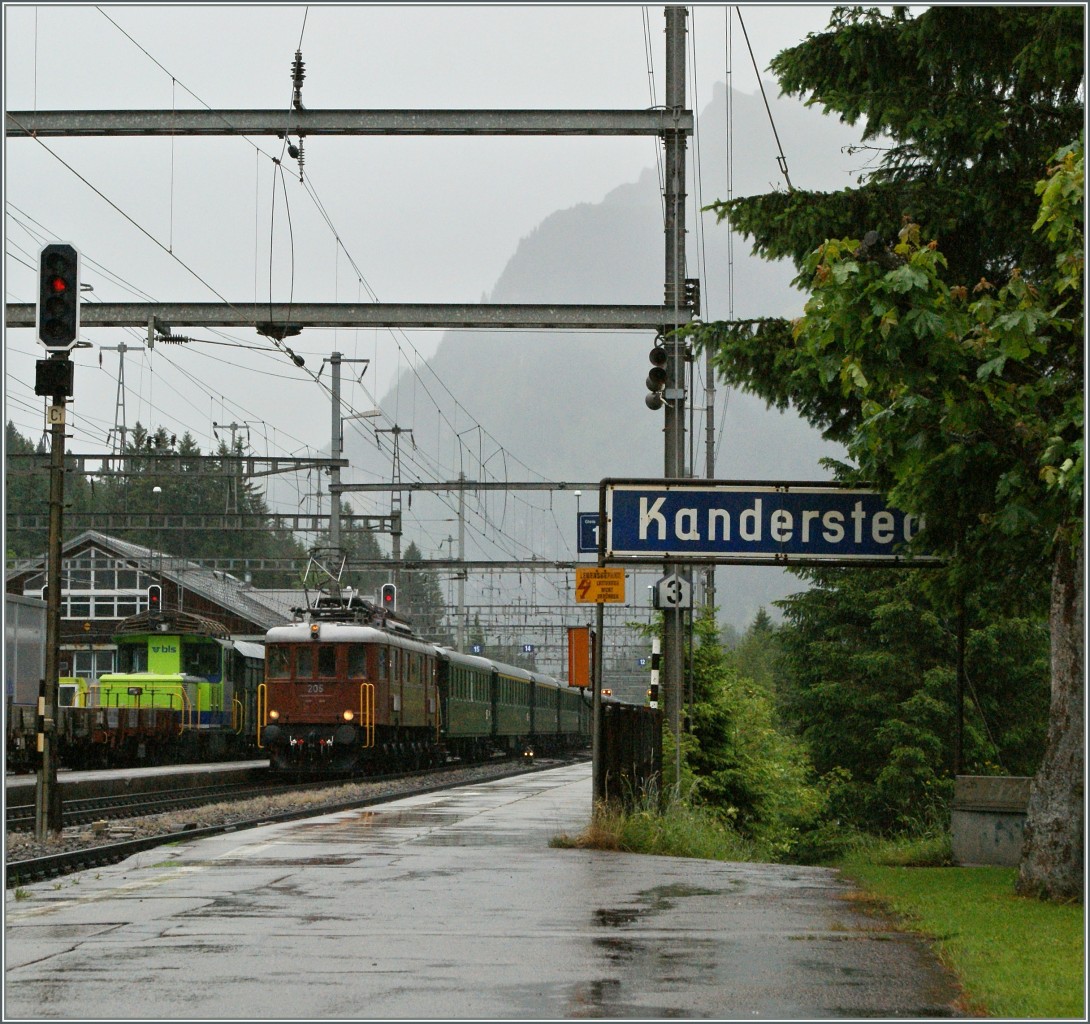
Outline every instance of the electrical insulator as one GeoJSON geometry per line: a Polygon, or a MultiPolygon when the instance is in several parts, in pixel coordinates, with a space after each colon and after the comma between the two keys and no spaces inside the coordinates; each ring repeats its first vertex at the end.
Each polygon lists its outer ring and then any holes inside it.
{"type": "Polygon", "coordinates": [[[301,50],[296,50],[295,59],[292,64],[292,78],[294,87],[293,94],[293,104],[296,109],[302,109],[301,91],[305,75],[305,67],[302,57],[301,50]]]}
{"type": "Polygon", "coordinates": [[[684,281],[684,299],[685,305],[691,312],[693,316],[700,316],[700,283],[698,278],[686,278],[684,281]]]}

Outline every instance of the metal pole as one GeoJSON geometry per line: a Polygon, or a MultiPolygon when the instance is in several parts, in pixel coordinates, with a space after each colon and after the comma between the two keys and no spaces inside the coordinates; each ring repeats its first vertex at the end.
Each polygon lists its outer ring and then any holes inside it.
{"type": "Polygon", "coordinates": [[[960,592],[958,600],[956,659],[956,711],[954,757],[954,775],[961,774],[963,764],[964,708],[966,635],[967,625],[964,593],[960,592]]]}
{"type": "MultiPolygon", "coordinates": [[[[458,570],[458,650],[465,651],[465,490],[463,486],[458,493],[458,561],[462,563],[458,570]]],[[[465,473],[461,472],[457,475],[459,484],[465,479],[465,473]]]]}
{"type": "MultiPolygon", "coordinates": [[[[342,444],[341,397],[341,363],[342,353],[332,352],[330,358],[332,372],[331,459],[336,460],[341,457],[342,444]]],[[[340,511],[341,495],[339,490],[340,480],[340,468],[334,465],[331,469],[330,538],[330,546],[339,553],[341,546],[341,534],[340,511]]]]}
{"type": "MultiPolygon", "coordinates": [[[[685,138],[683,132],[665,131],[665,306],[674,312],[674,323],[666,326],[669,331],[680,325],[684,274],[685,212],[685,138]]],[[[670,480],[685,476],[685,400],[684,345],[672,334],[666,341],[667,353],[664,422],[665,447],[664,458],[664,476],[670,480]]],[[[674,734],[676,781],[680,781],[680,708],[682,697],[682,635],[680,610],[664,616],[663,635],[664,659],[664,700],[667,724],[674,734]]],[[[685,69],[686,7],[669,5],[666,9],[666,112],[679,118],[685,106],[685,69]]],[[[678,566],[668,563],[663,567],[667,575],[677,572],[678,566]]]]}
{"type": "MultiPolygon", "coordinates": [[[[715,440],[714,417],[715,389],[711,347],[705,349],[705,366],[706,432],[705,436],[706,456],[706,479],[711,480],[715,479],[715,440]]],[[[711,565],[706,569],[704,603],[708,609],[714,609],[716,603],[715,582],[715,566],[711,565]]]]}
{"type": "MultiPolygon", "coordinates": [[[[47,556],[47,607],[45,676],[40,689],[38,712],[39,729],[38,746],[41,757],[37,781],[35,815],[35,837],[40,842],[45,840],[48,832],[59,833],[63,828],[60,792],[57,782],[57,751],[54,741],[56,722],[56,703],[59,674],[62,538],[62,524],[64,493],[65,394],[53,394],[49,416],[51,427],[51,446],[48,547],[47,556]]],[[[66,353],[55,354],[50,358],[67,361],[71,357],[66,353]]]]}
{"type": "Polygon", "coordinates": [[[592,809],[602,792],[601,737],[602,722],[601,695],[603,679],[603,656],[604,604],[596,603],[596,628],[592,638],[593,658],[592,733],[592,809]]]}

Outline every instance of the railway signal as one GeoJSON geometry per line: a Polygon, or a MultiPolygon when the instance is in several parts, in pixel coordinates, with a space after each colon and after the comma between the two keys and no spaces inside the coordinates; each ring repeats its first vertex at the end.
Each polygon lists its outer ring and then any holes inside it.
{"type": "Polygon", "coordinates": [[[53,243],[42,248],[39,263],[39,296],[37,308],[37,335],[40,345],[52,352],[68,352],[76,345],[80,320],[79,254],[73,246],[67,243],[53,243]]]}
{"type": "Polygon", "coordinates": [[[646,406],[655,411],[664,405],[663,392],[667,382],[667,372],[666,368],[667,354],[665,346],[656,344],[650,351],[649,356],[651,366],[645,383],[649,392],[645,399],[646,406]]]}
{"type": "Polygon", "coordinates": [[[392,583],[387,583],[382,585],[381,590],[381,606],[388,611],[396,611],[396,586],[392,583]]]}
{"type": "Polygon", "coordinates": [[[162,589],[160,585],[153,585],[148,586],[148,609],[151,614],[159,614],[162,610],[162,589]]]}

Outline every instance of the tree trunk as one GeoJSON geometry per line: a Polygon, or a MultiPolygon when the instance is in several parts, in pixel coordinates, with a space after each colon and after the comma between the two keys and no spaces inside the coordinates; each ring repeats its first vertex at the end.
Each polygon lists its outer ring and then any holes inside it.
{"type": "Polygon", "coordinates": [[[1069,538],[1060,534],[1054,565],[1050,619],[1051,643],[1051,698],[1047,747],[1042,765],[1033,781],[1028,806],[1017,892],[1049,899],[1082,902],[1084,898],[1084,616],[1083,549],[1072,552],[1069,538]]]}

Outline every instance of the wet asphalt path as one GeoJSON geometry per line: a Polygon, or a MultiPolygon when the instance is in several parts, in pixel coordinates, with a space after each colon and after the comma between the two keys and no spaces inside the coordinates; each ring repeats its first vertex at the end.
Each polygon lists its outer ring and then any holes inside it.
{"type": "Polygon", "coordinates": [[[929,1018],[954,1015],[955,986],[921,944],[857,908],[847,885],[831,869],[723,863],[549,848],[552,835],[579,832],[590,816],[590,768],[584,764],[498,782],[149,850],[119,864],[6,894],[4,1020],[417,1019],[710,1018],[714,1019],[929,1018]]]}

